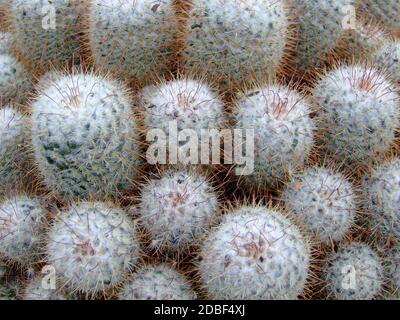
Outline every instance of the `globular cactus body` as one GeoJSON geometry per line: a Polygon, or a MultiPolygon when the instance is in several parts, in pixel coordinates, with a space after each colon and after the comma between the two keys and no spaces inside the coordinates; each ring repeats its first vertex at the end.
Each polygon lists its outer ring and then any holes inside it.
{"type": "MultiPolygon", "coordinates": [[[[16,104],[22,103],[26,100],[28,93],[29,89],[31,89],[31,75],[29,74],[21,63],[19,63],[15,57],[8,53],[0,53],[0,103],[5,104],[11,103],[16,104]]],[[[2,50],[3,51],[8,49],[5,46],[2,50]]]]}
{"type": "Polygon", "coordinates": [[[132,113],[130,97],[126,88],[121,84],[96,75],[79,73],[69,76],[60,76],[58,80],[46,85],[33,103],[32,128],[32,142],[38,167],[48,187],[63,195],[98,196],[112,195],[116,192],[132,188],[129,179],[136,177],[135,170],[138,163],[139,153],[136,139],[135,120],[132,113]]]}
{"type": "Polygon", "coordinates": [[[23,158],[26,151],[26,138],[24,121],[24,117],[19,112],[8,107],[4,107],[3,109],[0,109],[0,137],[1,135],[0,144],[0,193],[4,193],[7,191],[13,191],[18,187],[23,180],[25,175],[23,158]]]}
{"type": "Polygon", "coordinates": [[[39,257],[41,236],[43,230],[45,213],[40,203],[39,199],[26,196],[26,195],[9,197],[0,203],[0,254],[9,260],[23,264],[28,264],[33,262],[39,257]]]}
{"type": "Polygon", "coordinates": [[[99,202],[83,202],[78,204],[74,204],[68,209],[60,213],[49,230],[45,251],[48,263],[54,267],[59,277],[73,290],[82,291],[93,294],[107,290],[121,283],[139,258],[139,245],[134,224],[124,211],[113,205],[99,202]]]}
{"type": "Polygon", "coordinates": [[[141,269],[134,274],[132,280],[123,287],[119,295],[119,300],[192,300],[196,298],[196,295],[190,287],[187,280],[185,277],[169,266],[163,264],[161,265],[149,266],[141,269]]]}
{"type": "Polygon", "coordinates": [[[33,69],[39,68],[39,72],[55,67],[62,67],[71,63],[74,59],[79,61],[80,44],[79,40],[81,31],[80,28],[81,20],[85,10],[85,0],[12,0],[9,6],[9,21],[11,29],[15,35],[15,48],[21,59],[29,67],[33,69]]]}
{"type": "Polygon", "coordinates": [[[304,291],[311,259],[310,248],[307,239],[303,237],[297,226],[277,211],[263,207],[246,207],[241,207],[225,216],[223,222],[209,233],[202,246],[200,255],[198,259],[198,266],[201,282],[212,298],[221,299],[294,299],[304,291]]]}
{"type": "Polygon", "coordinates": [[[381,46],[377,48],[377,50],[373,53],[372,58],[373,64],[384,72],[388,72],[387,73],[393,82],[398,83],[400,82],[400,41],[397,40],[393,41],[387,41],[383,42],[381,46]]]}
{"type": "Polygon", "coordinates": [[[249,1],[233,0],[218,0],[214,1],[202,0],[195,0],[191,2],[184,31],[184,42],[183,59],[186,68],[196,72],[206,73],[211,77],[225,82],[224,85],[240,84],[267,77],[272,78],[275,74],[285,55],[286,46],[289,40],[288,32],[290,25],[289,13],[284,1],[268,0],[253,0],[249,1]]]}
{"type": "Polygon", "coordinates": [[[318,114],[320,127],[323,132],[322,140],[326,147],[326,151],[342,161],[355,163],[367,161],[387,151],[394,142],[396,131],[399,125],[399,110],[398,105],[399,97],[392,84],[381,72],[374,68],[365,67],[357,65],[339,67],[322,76],[313,89],[313,96],[318,106],[318,114]]]}
{"type": "Polygon", "coordinates": [[[329,297],[341,300],[369,300],[378,297],[381,291],[384,282],[383,267],[379,257],[369,245],[355,242],[348,245],[344,245],[340,247],[337,253],[328,258],[329,263],[326,276],[327,288],[329,297]]]}
{"type": "Polygon", "coordinates": [[[363,0],[361,2],[360,11],[366,14],[375,19],[380,23],[392,31],[398,34],[400,33],[400,2],[397,0],[363,0]]]}
{"type": "Polygon", "coordinates": [[[217,196],[213,188],[204,176],[188,171],[170,171],[162,174],[159,180],[152,180],[142,188],[139,210],[141,215],[140,220],[145,227],[150,232],[152,240],[151,247],[158,249],[166,248],[175,251],[182,249],[191,244],[193,240],[201,236],[206,228],[215,220],[219,207],[217,196]]]}
{"type": "Polygon", "coordinates": [[[303,221],[307,229],[317,234],[319,238],[322,242],[329,243],[331,240],[336,241],[341,240],[349,231],[355,221],[355,214],[357,205],[354,192],[351,184],[343,175],[332,170],[318,167],[314,167],[306,170],[302,173],[294,175],[291,181],[286,188],[282,197],[285,203],[286,207],[303,221]]]}
{"type": "Polygon", "coordinates": [[[394,158],[373,168],[371,173],[365,176],[362,181],[363,199],[364,208],[369,214],[369,223],[373,236],[378,239],[379,243],[383,245],[389,241],[400,242],[400,205],[398,200],[400,197],[400,158],[394,158]]]}
{"type": "Polygon", "coordinates": [[[274,185],[278,182],[286,180],[287,175],[302,167],[310,154],[313,144],[313,137],[314,123],[310,117],[311,109],[306,100],[296,91],[280,85],[268,85],[244,92],[236,102],[236,109],[234,115],[236,122],[235,129],[254,130],[254,172],[249,175],[242,175],[243,180],[253,185],[274,185]]]}
{"type": "Polygon", "coordinates": [[[311,71],[315,68],[322,67],[324,63],[342,39],[347,36],[347,31],[345,27],[345,19],[348,9],[355,4],[355,0],[290,0],[289,2],[293,8],[293,14],[298,27],[297,33],[299,38],[295,47],[295,53],[293,62],[293,66],[301,76],[305,71],[311,71]]]}
{"type": "Polygon", "coordinates": [[[141,82],[151,74],[162,75],[167,69],[173,54],[174,39],[178,20],[175,14],[173,0],[163,0],[154,2],[145,0],[128,1],[114,0],[106,2],[99,0],[94,0],[91,4],[88,16],[88,25],[87,36],[94,63],[102,69],[114,71],[117,75],[130,76],[141,82]]]}

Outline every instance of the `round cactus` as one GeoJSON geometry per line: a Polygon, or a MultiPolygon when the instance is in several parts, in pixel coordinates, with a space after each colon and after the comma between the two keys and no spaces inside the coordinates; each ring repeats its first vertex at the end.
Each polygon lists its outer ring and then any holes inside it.
{"type": "Polygon", "coordinates": [[[8,32],[4,32],[0,31],[0,55],[7,54],[11,52],[11,49],[13,45],[13,37],[12,33],[8,32]]]}
{"type": "MultiPolygon", "coordinates": [[[[11,55],[7,53],[0,53],[0,103],[3,104],[13,103],[17,104],[25,101],[28,93],[31,88],[31,76],[21,64],[11,55]]],[[[7,49],[4,47],[3,51],[7,49]]]]}
{"type": "Polygon", "coordinates": [[[285,1],[277,0],[253,0],[249,1],[235,0],[218,0],[214,1],[202,0],[192,0],[184,30],[184,43],[183,58],[185,67],[192,71],[206,74],[214,79],[225,81],[224,85],[239,84],[249,82],[253,80],[267,77],[272,78],[285,57],[285,49],[289,41],[288,31],[290,27],[289,11],[286,6],[285,1]]]}
{"type": "Polygon", "coordinates": [[[400,248],[397,244],[396,246],[392,247],[387,256],[384,257],[385,274],[387,278],[390,291],[389,295],[396,299],[400,299],[400,248]]]}
{"type": "Polygon", "coordinates": [[[400,33],[400,2],[397,0],[364,0],[359,2],[361,3],[360,10],[365,13],[371,17],[374,18],[386,27],[391,30],[397,33],[400,33]]]}
{"type": "Polygon", "coordinates": [[[13,191],[17,187],[22,185],[26,175],[24,168],[25,166],[24,159],[26,152],[26,138],[24,121],[24,117],[18,112],[9,107],[0,108],[0,137],[1,135],[0,144],[0,193],[4,193],[7,191],[13,191]]]}
{"type": "Polygon", "coordinates": [[[169,171],[162,174],[158,180],[151,180],[143,188],[141,192],[141,198],[139,206],[141,216],[140,220],[150,233],[152,241],[151,248],[161,249],[165,248],[174,251],[181,249],[191,244],[194,239],[200,236],[209,225],[214,221],[219,209],[218,199],[214,190],[205,177],[194,172],[180,171],[169,171]]]}
{"type": "MultiPolygon", "coordinates": [[[[207,129],[219,129],[223,127],[225,123],[224,105],[217,93],[212,88],[201,82],[187,79],[173,80],[158,86],[148,86],[143,89],[138,99],[138,104],[141,111],[145,130],[160,129],[166,136],[167,141],[174,138],[171,130],[176,129],[177,137],[174,139],[179,139],[179,133],[184,130],[192,129],[201,143],[202,130],[206,130],[210,138],[214,139],[219,133],[207,129]]],[[[176,141],[176,145],[178,146],[176,163],[172,163],[173,156],[170,154],[168,159],[170,164],[186,164],[180,155],[186,141],[176,141]]],[[[199,146],[198,155],[193,164],[199,164],[201,150],[199,146]]]]}
{"type": "Polygon", "coordinates": [[[75,60],[79,60],[80,42],[79,40],[81,31],[81,18],[85,11],[85,0],[11,0],[9,6],[9,21],[11,29],[15,35],[15,46],[21,59],[28,66],[32,68],[47,69],[57,66],[62,66],[75,60]]]}
{"type": "Polygon", "coordinates": [[[236,128],[244,130],[254,130],[254,170],[252,175],[242,175],[243,180],[253,185],[268,184],[274,184],[278,181],[285,180],[287,175],[301,167],[310,154],[313,144],[313,136],[314,124],[310,117],[311,109],[306,100],[298,93],[290,88],[278,85],[268,85],[244,92],[236,102],[236,109],[234,113],[236,124],[236,128]]]}
{"type": "Polygon", "coordinates": [[[47,284],[43,283],[42,277],[38,276],[30,280],[24,291],[22,298],[24,300],[70,300],[66,293],[61,290],[52,289],[47,287],[47,284]]]}
{"type": "Polygon", "coordinates": [[[372,56],[373,65],[387,72],[390,78],[395,82],[400,82],[400,40],[394,41],[386,41],[376,50],[372,56]]]}
{"type": "Polygon", "coordinates": [[[6,258],[22,264],[27,264],[34,261],[39,255],[40,243],[44,220],[45,213],[40,203],[39,199],[33,198],[26,195],[20,195],[6,199],[0,203],[0,254],[6,258]]]}
{"type": "Polygon", "coordinates": [[[355,199],[355,195],[351,184],[343,175],[330,169],[315,167],[306,170],[302,173],[295,175],[284,191],[282,197],[285,203],[286,207],[303,221],[307,229],[317,234],[322,242],[328,243],[332,240],[337,241],[341,240],[349,231],[355,221],[355,213],[357,204],[355,199]]]}
{"type": "Polygon", "coordinates": [[[165,73],[172,57],[178,18],[175,15],[173,0],[148,1],[144,0],[128,1],[114,0],[105,2],[100,0],[93,0],[88,15],[88,27],[87,34],[89,46],[93,56],[94,63],[104,69],[113,71],[118,74],[131,76],[138,80],[144,80],[150,73],[159,75],[165,73]]]}
{"type": "Polygon", "coordinates": [[[280,212],[264,207],[250,207],[244,206],[225,216],[223,221],[220,225],[210,232],[203,245],[198,260],[198,269],[202,283],[213,299],[294,299],[303,292],[308,274],[311,257],[309,243],[301,234],[296,225],[286,218],[280,212]]]}
{"type": "Polygon", "coordinates": [[[322,66],[328,57],[340,42],[344,38],[348,38],[348,30],[345,26],[346,8],[354,7],[356,1],[352,0],[316,0],[312,1],[306,0],[290,0],[289,2],[292,6],[292,13],[296,20],[297,26],[298,41],[295,47],[295,54],[293,57],[293,66],[299,74],[322,66]]]}
{"type": "Polygon", "coordinates": [[[48,233],[45,252],[47,257],[48,264],[54,267],[61,281],[65,281],[73,291],[82,291],[95,294],[104,291],[117,285],[122,282],[139,257],[139,243],[137,238],[134,224],[124,211],[112,205],[98,202],[84,202],[77,204],[72,204],[70,208],[58,214],[48,233]]]}
{"type": "Polygon", "coordinates": [[[362,162],[374,158],[380,154],[388,151],[394,141],[396,131],[399,125],[399,96],[392,85],[378,70],[358,65],[352,66],[342,66],[323,75],[313,89],[313,97],[319,105],[318,114],[320,121],[320,127],[323,132],[323,142],[326,146],[326,151],[337,158],[346,162],[362,162]]]}
{"type": "Polygon", "coordinates": [[[133,188],[129,180],[135,176],[135,166],[138,162],[138,147],[135,140],[135,120],[132,113],[130,96],[126,88],[121,84],[96,75],[80,73],[61,77],[50,85],[44,86],[32,106],[33,111],[32,120],[32,141],[37,165],[48,187],[64,195],[95,196],[101,196],[113,194],[120,190],[133,188]]]}
{"type": "Polygon", "coordinates": [[[378,255],[367,244],[359,243],[350,243],[352,244],[340,246],[339,251],[328,258],[328,264],[326,276],[326,280],[329,297],[341,300],[369,300],[375,298],[380,294],[384,284],[383,267],[378,255]]]}
{"type": "Polygon", "coordinates": [[[132,280],[123,287],[119,295],[119,300],[192,300],[196,299],[196,295],[192,290],[185,277],[169,266],[162,264],[163,265],[149,266],[144,268],[135,273],[132,280]]]}
{"type": "Polygon", "coordinates": [[[379,47],[383,45],[385,41],[389,38],[388,32],[384,29],[380,25],[373,21],[367,20],[357,20],[356,23],[355,28],[349,31],[349,37],[345,37],[342,42],[337,45],[343,47],[347,47],[344,53],[347,57],[350,57],[354,61],[362,61],[367,58],[371,56],[379,47]]]}
{"type": "Polygon", "coordinates": [[[385,162],[378,166],[374,167],[369,175],[364,176],[362,184],[364,208],[370,213],[369,224],[374,237],[377,238],[379,243],[383,245],[390,240],[400,242],[400,205],[398,201],[400,194],[400,158],[394,158],[385,162]]]}

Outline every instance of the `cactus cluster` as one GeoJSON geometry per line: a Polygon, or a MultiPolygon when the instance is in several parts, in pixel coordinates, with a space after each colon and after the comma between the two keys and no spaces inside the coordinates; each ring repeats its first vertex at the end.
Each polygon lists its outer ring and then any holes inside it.
{"type": "Polygon", "coordinates": [[[326,299],[399,299],[400,191],[399,129],[400,125],[399,0],[0,0],[0,300],[67,300],[326,299]]]}

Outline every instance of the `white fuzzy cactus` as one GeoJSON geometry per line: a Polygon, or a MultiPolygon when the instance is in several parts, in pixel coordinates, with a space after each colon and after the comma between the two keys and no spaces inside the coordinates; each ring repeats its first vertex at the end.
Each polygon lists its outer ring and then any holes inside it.
{"type": "Polygon", "coordinates": [[[81,19],[84,12],[86,1],[82,0],[12,0],[9,5],[9,19],[10,26],[15,35],[15,45],[20,57],[28,66],[33,68],[48,69],[54,66],[62,66],[75,60],[79,61],[78,54],[81,46],[79,41],[81,30],[81,19]]]}
{"type": "Polygon", "coordinates": [[[397,33],[400,33],[400,2],[397,0],[361,0],[360,3],[360,12],[366,14],[375,19],[380,23],[389,29],[397,33]]]}
{"type": "Polygon", "coordinates": [[[174,269],[164,264],[151,266],[143,268],[135,273],[132,280],[126,284],[124,286],[118,296],[119,300],[192,300],[196,299],[196,295],[191,288],[190,285],[185,277],[174,269]]]}
{"type": "Polygon", "coordinates": [[[32,106],[32,141],[38,168],[49,188],[64,195],[96,196],[113,194],[120,190],[128,189],[132,187],[128,179],[136,177],[135,166],[138,162],[139,153],[136,139],[135,120],[132,113],[130,96],[127,89],[122,84],[96,75],[80,73],[61,77],[50,85],[44,86],[32,106]]]}
{"type": "Polygon", "coordinates": [[[63,290],[51,289],[48,284],[44,282],[42,277],[36,276],[35,278],[31,279],[25,288],[23,294],[22,299],[25,300],[69,300],[67,294],[63,290]]]}
{"type": "Polygon", "coordinates": [[[10,197],[4,200],[0,203],[0,254],[9,260],[23,264],[27,264],[35,261],[39,254],[41,235],[43,231],[43,226],[45,213],[40,203],[39,199],[23,195],[10,197]]]}
{"type": "Polygon", "coordinates": [[[280,212],[264,207],[252,207],[244,206],[226,215],[222,223],[210,232],[201,248],[198,265],[201,282],[212,298],[219,299],[294,299],[304,292],[305,286],[311,260],[308,240],[304,238],[296,225],[286,218],[280,212]]]}
{"type": "Polygon", "coordinates": [[[344,300],[370,300],[378,297],[383,287],[384,281],[382,262],[377,254],[371,247],[366,244],[354,242],[348,245],[341,246],[335,254],[331,255],[328,259],[328,264],[326,272],[326,281],[329,298],[344,300]]]}
{"type": "Polygon", "coordinates": [[[70,208],[58,214],[48,233],[45,251],[47,258],[48,264],[54,267],[61,282],[65,282],[73,290],[96,294],[111,288],[121,283],[139,258],[139,246],[134,223],[125,212],[111,204],[96,202],[83,202],[76,204],[72,204],[70,208]]]}
{"type": "Polygon", "coordinates": [[[26,153],[26,139],[24,117],[17,111],[9,107],[0,108],[0,193],[3,193],[7,191],[12,191],[23,183],[26,174],[24,168],[24,160],[26,153]]]}
{"type": "Polygon", "coordinates": [[[363,199],[364,207],[370,215],[369,219],[369,224],[372,234],[378,239],[380,244],[385,245],[389,240],[397,242],[400,242],[400,204],[398,200],[400,196],[400,158],[393,158],[372,169],[371,173],[365,176],[362,181],[363,199]]]}
{"type": "Polygon", "coordinates": [[[325,243],[329,243],[331,240],[336,241],[341,240],[349,231],[354,223],[357,203],[355,197],[352,185],[343,175],[330,169],[318,167],[314,167],[306,170],[302,173],[294,175],[283,193],[282,198],[287,208],[297,216],[298,216],[308,230],[317,234],[320,240],[325,243]]]}
{"type": "Polygon", "coordinates": [[[8,32],[4,32],[0,31],[0,55],[7,54],[11,52],[13,44],[13,37],[12,33],[8,32]]]}
{"type": "Polygon", "coordinates": [[[233,84],[247,82],[267,76],[271,79],[275,74],[285,55],[285,48],[289,40],[288,29],[290,27],[289,12],[284,1],[278,0],[252,0],[248,1],[236,0],[192,0],[184,31],[184,44],[183,57],[186,68],[209,76],[225,82],[229,86],[231,81],[233,84]]]}
{"type": "Polygon", "coordinates": [[[400,299],[400,248],[397,244],[396,246],[392,247],[384,259],[385,273],[386,277],[388,281],[389,291],[390,297],[397,299],[400,299]]]}
{"type": "Polygon", "coordinates": [[[140,220],[149,232],[152,240],[151,247],[158,249],[168,249],[172,251],[176,251],[184,248],[192,243],[194,239],[202,235],[204,231],[215,219],[219,210],[219,206],[217,196],[211,184],[207,181],[206,177],[190,171],[169,171],[162,174],[158,180],[151,180],[143,187],[139,206],[140,220]]]}
{"type": "Polygon", "coordinates": [[[377,69],[355,65],[350,66],[341,66],[323,75],[313,89],[313,96],[317,104],[319,104],[318,112],[320,128],[323,132],[323,142],[326,146],[326,151],[339,159],[349,162],[360,162],[369,160],[388,150],[394,141],[396,131],[399,126],[399,97],[390,81],[377,69]]]}
{"type": "Polygon", "coordinates": [[[299,38],[295,47],[295,55],[293,65],[300,73],[304,72],[311,68],[320,67],[326,59],[328,54],[332,52],[343,37],[347,37],[347,31],[344,24],[346,20],[347,11],[350,5],[354,8],[356,1],[352,0],[290,0],[289,2],[293,8],[293,15],[295,16],[298,27],[297,33],[299,38]]]}
{"type": "Polygon", "coordinates": [[[254,185],[269,184],[273,185],[279,181],[285,180],[287,175],[301,167],[310,154],[313,144],[313,136],[314,124],[310,116],[311,108],[307,101],[296,91],[282,85],[268,85],[243,92],[235,103],[236,107],[234,113],[237,129],[253,129],[255,138],[254,145],[254,174],[241,176],[244,180],[254,185]]]}
{"type": "Polygon", "coordinates": [[[124,76],[131,76],[140,81],[152,74],[159,75],[166,71],[172,57],[175,34],[178,26],[175,14],[173,0],[165,0],[153,1],[143,0],[129,1],[113,0],[105,2],[100,0],[93,0],[91,4],[88,16],[88,26],[87,35],[94,62],[98,66],[104,69],[113,71],[124,76]]]}
{"type": "MultiPolygon", "coordinates": [[[[157,86],[148,86],[143,89],[138,98],[138,104],[141,111],[145,130],[160,129],[165,133],[167,139],[174,139],[171,130],[176,129],[178,135],[182,130],[189,129],[194,131],[199,142],[201,142],[202,130],[206,130],[210,137],[213,139],[220,133],[207,129],[219,129],[223,127],[226,121],[223,102],[215,90],[202,82],[183,78],[184,79],[175,80],[164,83],[157,86]]],[[[176,141],[176,145],[183,148],[185,141],[176,141]]],[[[173,164],[182,164],[180,155],[173,164]]],[[[199,150],[198,155],[197,164],[200,158],[201,150],[199,150]]],[[[171,156],[166,160],[171,160],[171,156]]]]}
{"type": "MultiPolygon", "coordinates": [[[[10,54],[6,53],[0,53],[0,103],[4,104],[13,103],[15,104],[22,103],[26,100],[28,93],[31,88],[31,75],[26,70],[22,64],[17,61],[17,59],[10,54]]],[[[6,51],[6,48],[2,49],[6,51]]]]}
{"type": "Polygon", "coordinates": [[[400,82],[400,43],[399,39],[394,41],[386,41],[376,50],[372,56],[373,65],[379,68],[383,71],[388,73],[389,77],[396,83],[400,82]]]}

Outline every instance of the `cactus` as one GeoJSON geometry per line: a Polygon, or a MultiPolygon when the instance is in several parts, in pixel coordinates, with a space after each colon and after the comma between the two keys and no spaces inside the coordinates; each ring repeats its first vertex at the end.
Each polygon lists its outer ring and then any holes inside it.
{"type": "Polygon", "coordinates": [[[26,140],[24,117],[17,111],[9,107],[0,108],[0,137],[1,135],[0,144],[0,194],[5,192],[14,190],[22,184],[26,176],[25,170],[26,140]]]}
{"type": "Polygon", "coordinates": [[[192,0],[187,13],[183,35],[184,48],[182,53],[185,68],[194,72],[199,72],[213,79],[220,80],[222,85],[230,87],[234,85],[250,82],[255,79],[265,78],[272,79],[285,58],[286,47],[290,40],[289,29],[291,25],[289,14],[285,1],[277,0],[253,0],[249,1],[233,0],[218,0],[214,1],[202,0],[192,0]]]}
{"type": "Polygon", "coordinates": [[[11,261],[23,264],[28,264],[32,262],[37,258],[39,254],[41,235],[43,228],[45,212],[40,203],[39,199],[25,195],[18,195],[3,200],[0,204],[0,254],[11,261]]]}
{"type": "Polygon", "coordinates": [[[29,282],[25,288],[22,298],[24,300],[70,300],[67,294],[61,290],[52,289],[48,288],[43,285],[42,277],[38,276],[29,281],[29,282]]]}
{"type": "Polygon", "coordinates": [[[285,180],[286,176],[302,166],[310,154],[313,144],[313,136],[314,124],[310,117],[311,109],[307,101],[296,91],[284,86],[276,85],[267,85],[243,92],[235,103],[236,107],[234,114],[237,129],[253,129],[255,137],[254,146],[254,172],[250,175],[242,175],[243,181],[255,185],[261,185],[265,184],[274,185],[279,181],[285,180]]]}
{"type": "Polygon", "coordinates": [[[159,75],[165,73],[172,57],[178,20],[175,14],[173,0],[148,1],[144,0],[128,1],[114,0],[106,2],[99,0],[93,0],[88,15],[88,26],[87,35],[89,47],[95,64],[104,69],[113,71],[123,76],[132,76],[137,80],[142,81],[151,74],[159,75]]]}
{"type": "Polygon", "coordinates": [[[196,295],[192,290],[185,277],[172,268],[164,264],[159,265],[149,266],[141,269],[135,273],[132,280],[124,286],[118,296],[119,300],[192,300],[196,299],[196,295]]]}
{"type": "Polygon", "coordinates": [[[98,202],[84,202],[73,204],[67,209],[58,214],[55,221],[48,232],[45,250],[48,263],[54,267],[59,277],[74,291],[81,291],[93,294],[105,291],[121,283],[139,258],[139,244],[136,233],[134,222],[128,217],[126,213],[114,205],[98,202]]]}
{"type": "MultiPolygon", "coordinates": [[[[224,127],[226,119],[224,112],[224,106],[222,101],[214,89],[202,82],[185,78],[181,78],[158,85],[148,86],[143,89],[140,94],[137,103],[141,111],[143,124],[145,130],[160,129],[165,133],[167,139],[175,139],[170,131],[171,127],[176,125],[178,135],[182,130],[189,129],[194,130],[199,140],[201,139],[202,130],[211,129],[219,129],[224,127]]],[[[213,140],[220,132],[214,134],[211,130],[207,130],[209,135],[213,140]]],[[[186,164],[179,155],[176,162],[171,164],[186,164]]],[[[176,141],[176,144],[183,148],[185,141],[176,141]]],[[[201,150],[198,150],[198,157],[194,164],[198,164],[201,150]]],[[[172,159],[171,153],[168,160],[172,159]]]]}
{"type": "Polygon", "coordinates": [[[400,2],[397,0],[363,0],[361,2],[360,11],[375,19],[380,23],[395,33],[399,34],[400,30],[400,2]]]}
{"type": "Polygon", "coordinates": [[[12,0],[9,5],[9,21],[11,30],[15,33],[15,46],[21,60],[30,68],[36,69],[39,68],[39,72],[56,66],[63,67],[78,59],[81,45],[79,40],[81,31],[82,16],[85,11],[86,1],[82,0],[12,0]]]}
{"type": "Polygon", "coordinates": [[[217,196],[211,184],[207,181],[206,177],[195,172],[185,171],[169,171],[162,174],[158,180],[151,180],[142,188],[139,209],[141,215],[140,221],[150,233],[152,241],[150,246],[158,250],[166,248],[172,251],[176,251],[184,248],[192,243],[194,239],[199,237],[210,224],[214,221],[219,210],[219,206],[217,196]]]}
{"type": "MultiPolygon", "coordinates": [[[[28,92],[31,88],[31,76],[21,64],[11,55],[7,53],[0,53],[0,103],[3,104],[13,103],[14,104],[18,104],[22,103],[26,100],[28,92]]],[[[7,50],[6,46],[2,51],[7,50]]]]}
{"type": "Polygon", "coordinates": [[[318,115],[320,119],[320,127],[323,132],[322,140],[326,147],[327,153],[333,155],[338,159],[347,163],[351,162],[356,163],[370,160],[389,150],[394,141],[396,129],[399,125],[399,111],[398,107],[399,97],[390,81],[380,72],[374,68],[364,67],[360,65],[340,66],[322,76],[313,89],[313,97],[319,106],[318,115]]]}
{"type": "Polygon", "coordinates": [[[397,244],[396,246],[392,247],[384,259],[385,275],[388,280],[389,292],[390,297],[396,299],[400,299],[400,248],[397,244]]]}
{"type": "Polygon", "coordinates": [[[352,6],[355,8],[356,1],[352,0],[290,0],[289,2],[292,6],[292,13],[297,23],[297,30],[298,38],[293,57],[292,66],[300,76],[306,72],[312,72],[313,69],[322,67],[343,39],[348,39],[349,34],[344,26],[345,18],[347,14],[346,10],[352,6]]]}
{"type": "Polygon", "coordinates": [[[288,210],[292,212],[304,222],[306,228],[317,235],[320,240],[325,243],[330,243],[331,240],[335,241],[339,241],[347,234],[354,223],[357,204],[351,183],[340,173],[333,170],[320,167],[314,167],[306,170],[302,173],[294,175],[283,193],[282,197],[288,210]]]}
{"type": "Polygon", "coordinates": [[[400,41],[397,40],[393,41],[386,41],[376,50],[372,56],[373,65],[387,72],[392,81],[398,83],[400,82],[400,41]]]}
{"type": "Polygon", "coordinates": [[[256,207],[244,206],[224,216],[223,222],[209,233],[202,247],[198,262],[198,266],[201,282],[212,298],[219,299],[294,299],[304,291],[311,260],[309,243],[302,235],[299,228],[278,211],[261,206],[256,207]]]}
{"type": "Polygon", "coordinates": [[[132,189],[129,179],[136,177],[135,167],[138,162],[138,147],[135,140],[135,120],[132,113],[130,96],[127,89],[120,83],[92,74],[77,73],[72,75],[60,76],[58,80],[43,88],[33,103],[32,126],[31,130],[33,147],[38,168],[49,188],[58,192],[63,195],[96,196],[114,195],[119,190],[132,189]]]}
{"type": "Polygon", "coordinates": [[[329,297],[341,300],[370,300],[378,297],[383,287],[384,282],[383,267],[379,257],[369,245],[355,242],[350,244],[341,246],[336,253],[331,255],[328,259],[328,264],[326,272],[326,280],[328,293],[329,297]]]}
{"type": "Polygon", "coordinates": [[[400,158],[396,157],[381,164],[373,168],[370,174],[364,176],[362,182],[363,200],[364,208],[370,215],[368,221],[373,237],[377,239],[380,245],[384,245],[389,241],[400,242],[400,210],[398,201],[400,194],[400,158]]]}
{"type": "Polygon", "coordinates": [[[14,39],[12,33],[8,32],[4,32],[0,31],[0,55],[9,54],[11,51],[12,53],[12,48],[14,39]]]}

